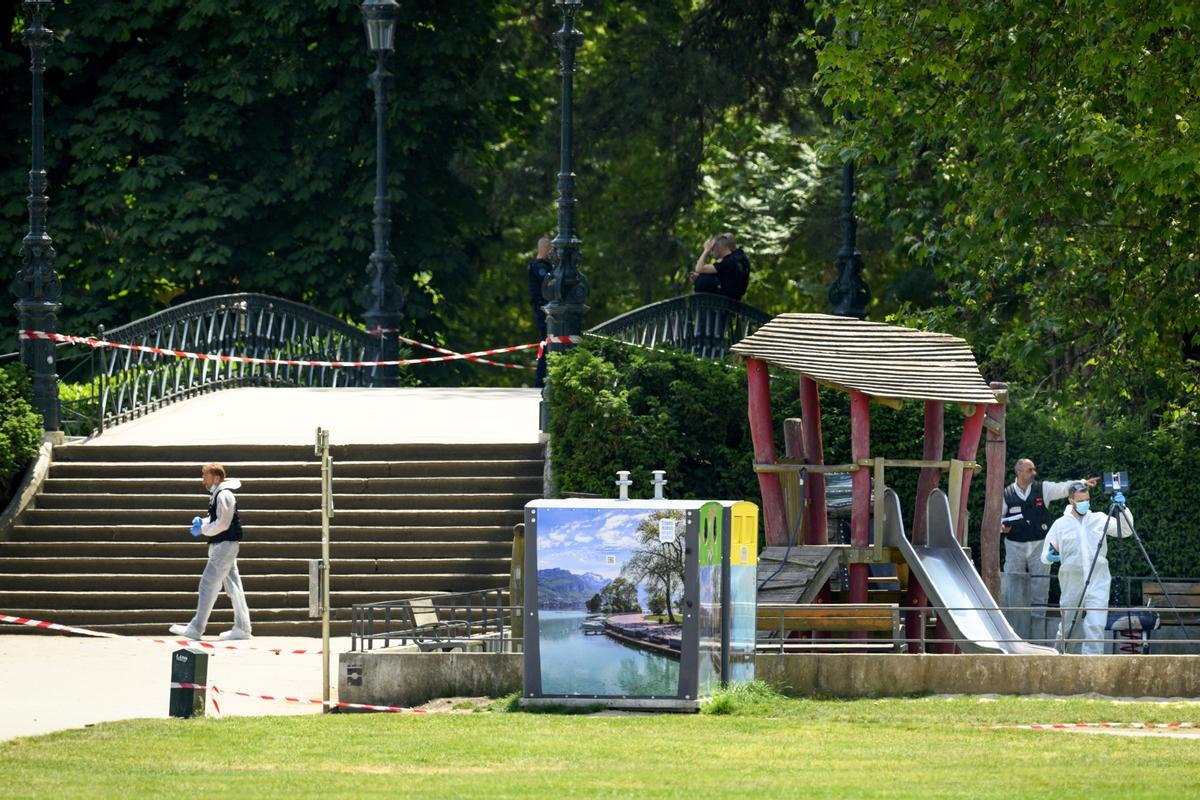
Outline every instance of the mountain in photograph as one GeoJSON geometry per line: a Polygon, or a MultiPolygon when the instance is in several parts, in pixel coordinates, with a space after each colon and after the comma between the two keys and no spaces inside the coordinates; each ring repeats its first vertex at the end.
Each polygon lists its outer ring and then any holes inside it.
{"type": "Polygon", "coordinates": [[[582,609],[590,598],[602,589],[608,580],[594,573],[576,574],[562,568],[550,568],[537,571],[538,603],[539,608],[558,609],[582,609]]]}

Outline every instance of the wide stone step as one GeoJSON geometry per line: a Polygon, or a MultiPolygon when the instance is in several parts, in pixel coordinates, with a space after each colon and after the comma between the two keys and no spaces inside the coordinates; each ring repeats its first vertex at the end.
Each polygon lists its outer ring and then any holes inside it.
{"type": "MultiPolygon", "coordinates": [[[[3,576],[3,592],[33,591],[46,592],[184,592],[197,590],[200,568],[193,574],[120,574],[72,573],[42,574],[7,574],[3,576]]],[[[476,573],[462,574],[433,573],[404,575],[390,574],[347,574],[337,571],[335,562],[330,578],[332,591],[421,591],[430,593],[468,591],[484,586],[491,587],[507,586],[509,573],[483,574],[476,573]]],[[[308,592],[308,574],[249,574],[241,576],[246,593],[262,592],[308,592]]]]}
{"type": "MultiPolygon", "coordinates": [[[[483,460],[369,461],[346,461],[334,463],[334,474],[339,478],[421,478],[462,476],[541,477],[543,473],[543,460],[537,459],[483,460]]],[[[199,482],[201,466],[206,460],[193,462],[53,462],[49,468],[48,478],[188,478],[199,482]]],[[[225,462],[228,475],[244,481],[268,478],[303,477],[320,477],[320,462],[258,462],[225,462]]]]}
{"type": "MultiPolygon", "coordinates": [[[[440,557],[469,557],[500,558],[511,555],[511,542],[475,541],[406,541],[335,542],[330,545],[331,559],[394,559],[440,557]]],[[[52,557],[62,555],[68,546],[73,557],[194,557],[204,551],[202,546],[192,542],[47,542],[11,542],[0,545],[0,557],[52,557]]],[[[278,542],[244,541],[239,549],[239,559],[261,558],[299,558],[308,559],[320,557],[321,545],[319,541],[303,542],[278,542]]]]}
{"type": "MultiPolygon", "coordinates": [[[[388,527],[435,526],[513,525],[523,520],[523,510],[518,508],[509,510],[434,509],[418,510],[362,510],[336,511],[336,517],[340,525],[388,527]]],[[[127,525],[180,525],[186,530],[194,516],[175,511],[134,510],[103,508],[83,511],[70,509],[35,509],[23,513],[21,520],[23,525],[80,525],[97,527],[127,525]]],[[[240,521],[247,529],[257,526],[311,526],[320,524],[322,513],[318,510],[305,511],[291,510],[268,511],[244,508],[239,510],[240,521]]]]}
{"type": "MultiPolygon", "coordinates": [[[[171,624],[188,622],[196,610],[194,604],[189,607],[174,609],[57,609],[48,615],[44,610],[15,608],[5,611],[14,616],[43,620],[105,633],[129,636],[174,640],[168,629],[171,624]]],[[[251,618],[256,637],[279,636],[302,636],[317,637],[309,647],[296,648],[320,651],[321,619],[310,619],[306,608],[251,608],[251,618]]],[[[212,613],[205,634],[205,640],[217,643],[219,633],[232,627],[234,613],[223,596],[212,613]]],[[[331,609],[331,636],[349,636],[351,627],[351,610],[347,607],[331,609]]],[[[0,623],[0,634],[47,635],[63,636],[63,632],[0,623]]],[[[259,646],[252,641],[245,644],[259,646]]]]}
{"type": "MultiPolygon", "coordinates": [[[[202,557],[163,558],[159,557],[81,557],[68,554],[58,557],[0,557],[0,574],[30,574],[47,575],[73,573],[109,576],[113,574],[181,574],[194,577],[199,575],[207,561],[202,557]]],[[[511,558],[485,558],[477,557],[449,558],[429,557],[400,559],[332,559],[332,575],[409,575],[443,573],[460,574],[508,574],[511,558]]],[[[309,560],[298,558],[240,558],[237,565],[242,576],[281,574],[307,574],[309,560]]],[[[0,580],[0,584],[8,586],[6,577],[0,580]]]]}
{"type": "MultiPolygon", "coordinates": [[[[0,590],[0,608],[23,608],[52,610],[65,608],[126,610],[152,607],[193,608],[196,601],[196,592],[194,588],[190,591],[151,591],[129,592],[93,591],[50,591],[0,590]]],[[[331,591],[331,605],[339,607],[347,607],[357,604],[374,603],[407,599],[429,595],[428,590],[369,591],[365,590],[331,591]]],[[[309,608],[309,596],[306,588],[304,591],[246,591],[246,600],[252,614],[256,608],[309,608]]],[[[506,578],[492,583],[478,579],[464,590],[478,590],[508,587],[506,578]]]]}
{"type": "MultiPolygon", "coordinates": [[[[501,493],[540,496],[544,485],[541,475],[526,477],[491,476],[485,477],[455,476],[448,477],[364,478],[338,477],[340,464],[334,467],[333,489],[337,499],[354,494],[389,495],[428,495],[460,492],[473,493],[501,493]]],[[[193,475],[185,478],[50,478],[45,481],[39,500],[53,496],[88,493],[142,495],[169,494],[205,495],[199,478],[193,475]]],[[[314,476],[287,478],[255,478],[245,485],[244,490],[273,495],[285,494],[320,495],[320,477],[314,476]]]]}
{"type": "MultiPolygon", "coordinates": [[[[129,445],[78,444],[61,445],[54,449],[54,459],[61,462],[170,461],[191,461],[198,465],[209,462],[276,461],[313,461],[319,464],[311,445],[258,445],[213,443],[215,444],[129,445]]],[[[333,461],[423,461],[441,459],[535,459],[542,456],[541,444],[532,443],[398,443],[394,444],[372,444],[332,445],[330,449],[333,461]]]]}
{"type": "MultiPolygon", "coordinates": [[[[13,528],[6,542],[0,542],[0,557],[8,546],[21,542],[51,541],[70,542],[148,542],[181,543],[193,548],[203,547],[205,543],[201,538],[189,536],[189,518],[172,525],[20,525],[13,528]]],[[[427,542],[478,541],[511,541],[514,525],[412,526],[353,526],[337,524],[331,525],[330,536],[332,542],[372,541],[389,542],[423,541],[427,542]]],[[[257,525],[253,527],[246,525],[243,546],[256,542],[320,542],[322,534],[320,525],[291,526],[257,525]]]]}
{"type": "MultiPolygon", "coordinates": [[[[381,511],[394,510],[464,509],[471,510],[521,510],[527,502],[537,498],[533,495],[501,493],[409,494],[340,494],[334,493],[334,511],[367,510],[381,511]]],[[[117,494],[64,493],[60,494],[44,494],[37,499],[38,509],[89,511],[93,509],[179,512],[180,517],[188,512],[205,514],[210,498],[208,494],[117,494]]],[[[243,514],[298,510],[309,511],[320,508],[320,494],[261,494],[239,490],[236,503],[243,514]]]]}

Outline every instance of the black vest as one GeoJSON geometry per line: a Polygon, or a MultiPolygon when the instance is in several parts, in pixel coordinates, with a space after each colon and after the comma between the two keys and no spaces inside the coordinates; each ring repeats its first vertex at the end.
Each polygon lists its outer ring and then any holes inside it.
{"type": "MultiPolygon", "coordinates": [[[[235,511],[229,528],[225,531],[212,538],[208,539],[208,544],[213,544],[226,541],[240,541],[243,537],[243,533],[237,509],[235,504],[235,511]]],[[[217,517],[217,498],[220,492],[213,493],[209,508],[208,517],[210,522],[216,521],[217,517]]],[[[227,488],[220,491],[232,491],[227,488]]]]}
{"type": "Polygon", "coordinates": [[[1027,497],[1022,500],[1016,491],[1015,484],[1008,485],[1004,491],[1004,507],[1002,517],[1002,523],[1011,527],[1004,537],[1017,542],[1032,542],[1044,539],[1051,525],[1051,517],[1043,497],[1043,481],[1035,480],[1030,487],[1027,497]]]}

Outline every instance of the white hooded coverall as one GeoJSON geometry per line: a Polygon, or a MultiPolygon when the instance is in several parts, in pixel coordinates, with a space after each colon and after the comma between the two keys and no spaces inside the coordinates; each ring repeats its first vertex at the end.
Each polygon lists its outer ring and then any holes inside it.
{"type": "MultiPolygon", "coordinates": [[[[1118,536],[1118,519],[1092,510],[1080,520],[1074,513],[1073,506],[1068,505],[1063,515],[1051,527],[1044,542],[1041,560],[1049,565],[1049,548],[1053,547],[1061,556],[1059,571],[1061,621],[1057,639],[1070,635],[1075,640],[1083,639],[1082,643],[1065,642],[1065,651],[1086,654],[1102,654],[1104,650],[1104,634],[1107,617],[1111,578],[1107,560],[1107,543],[1104,536],[1118,536]],[[1094,556],[1095,566],[1084,598],[1084,586],[1094,556]],[[1078,611],[1081,607],[1093,610],[1078,611]]],[[[1132,536],[1133,514],[1126,508],[1120,512],[1120,536],[1132,536]]]]}

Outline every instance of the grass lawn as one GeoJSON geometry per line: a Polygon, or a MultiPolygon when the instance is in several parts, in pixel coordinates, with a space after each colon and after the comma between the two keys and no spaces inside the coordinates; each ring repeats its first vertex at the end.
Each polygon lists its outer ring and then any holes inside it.
{"type": "Polygon", "coordinates": [[[398,796],[575,797],[618,796],[653,797],[989,797],[1186,798],[1200,793],[1200,740],[1178,736],[1127,736],[1004,729],[995,726],[1032,723],[1124,721],[1157,722],[1196,721],[1200,706],[1069,700],[938,698],[839,701],[784,699],[755,687],[718,698],[700,715],[593,716],[508,712],[503,702],[479,713],[411,715],[346,715],[198,720],[135,720],[0,743],[0,796],[40,798],[81,795],[120,798],[179,796],[394,797],[398,796]]]}

